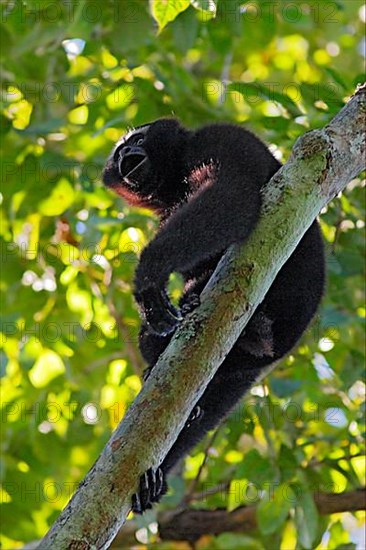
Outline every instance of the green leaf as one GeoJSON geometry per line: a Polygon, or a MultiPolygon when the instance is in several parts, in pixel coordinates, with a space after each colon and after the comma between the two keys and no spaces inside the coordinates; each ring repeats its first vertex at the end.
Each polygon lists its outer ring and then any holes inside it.
{"type": "Polygon", "coordinates": [[[290,449],[282,444],[279,454],[279,466],[281,470],[282,480],[287,482],[291,480],[294,476],[296,472],[298,466],[298,462],[296,457],[295,450],[290,449]]]}
{"type": "MultiPolygon", "coordinates": [[[[154,33],[153,22],[151,18],[146,0],[120,0],[114,3],[113,12],[113,23],[109,32],[104,39],[104,45],[107,45],[112,53],[125,57],[128,51],[128,57],[130,62],[141,48],[147,45],[155,38],[154,33]]],[[[105,8],[103,4],[103,13],[105,8]]],[[[87,49],[89,43],[87,41],[87,49]]]]}
{"type": "Polygon", "coordinates": [[[39,357],[32,368],[29,372],[29,378],[34,387],[39,388],[46,387],[55,377],[62,375],[65,371],[65,367],[63,362],[59,355],[50,350],[47,350],[39,357]]]}
{"type": "Polygon", "coordinates": [[[288,516],[290,510],[294,505],[296,498],[294,493],[288,484],[282,484],[275,489],[272,494],[272,488],[267,494],[266,499],[261,501],[257,509],[257,517],[259,528],[263,535],[268,535],[274,533],[282,527],[288,516]]]}
{"type": "Polygon", "coordinates": [[[239,467],[236,473],[236,477],[242,477],[254,483],[259,486],[262,486],[263,483],[267,483],[273,479],[273,469],[268,459],[261,456],[259,452],[254,448],[247,453],[239,467]]]}
{"type": "Polygon", "coordinates": [[[176,48],[183,53],[187,52],[191,48],[193,47],[199,30],[199,23],[196,11],[193,9],[188,9],[180,15],[180,17],[175,20],[172,26],[173,34],[176,48]]]}
{"type": "Polygon", "coordinates": [[[298,540],[304,549],[311,550],[314,548],[313,544],[317,534],[318,522],[318,512],[311,493],[304,486],[300,486],[298,492],[298,496],[295,511],[295,523],[298,536],[298,540]]]}
{"type": "Polygon", "coordinates": [[[264,546],[256,539],[243,534],[237,533],[223,533],[214,539],[209,541],[208,546],[203,547],[211,550],[254,550],[264,550],[264,546]]]}
{"type": "Polygon", "coordinates": [[[249,104],[254,101],[258,101],[258,98],[265,100],[275,101],[281,104],[294,118],[303,114],[296,103],[291,98],[286,95],[259,83],[254,83],[234,82],[228,86],[228,90],[239,92],[247,100],[249,104]]]}
{"type": "Polygon", "coordinates": [[[45,215],[49,216],[53,216],[61,214],[71,205],[74,199],[74,191],[72,187],[68,181],[63,177],[54,188],[48,198],[40,202],[39,207],[39,211],[45,215]]]}
{"type": "Polygon", "coordinates": [[[151,13],[157,22],[159,26],[160,32],[169,22],[174,21],[177,16],[188,8],[190,4],[190,0],[174,0],[174,3],[170,0],[150,0],[150,7],[151,13]]]}
{"type": "Polygon", "coordinates": [[[349,87],[342,76],[337,70],[332,67],[326,67],[325,70],[334,80],[334,81],[340,85],[343,90],[348,91],[349,87]]]}

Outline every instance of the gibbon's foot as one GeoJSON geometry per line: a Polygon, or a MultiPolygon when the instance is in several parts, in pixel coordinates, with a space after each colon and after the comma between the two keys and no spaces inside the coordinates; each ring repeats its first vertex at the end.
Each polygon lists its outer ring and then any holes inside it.
{"type": "Polygon", "coordinates": [[[181,321],[182,320],[182,316],[178,310],[172,305],[165,291],[155,286],[151,286],[135,294],[136,299],[140,307],[142,315],[146,321],[148,328],[148,330],[160,336],[166,336],[175,330],[181,321]]]}
{"type": "Polygon", "coordinates": [[[190,427],[192,423],[202,417],[203,413],[204,415],[203,411],[199,405],[196,405],[192,411],[186,423],[185,427],[188,428],[190,427]]]}
{"type": "Polygon", "coordinates": [[[182,304],[181,308],[181,312],[184,318],[187,314],[188,314],[195,310],[196,308],[200,306],[201,302],[200,299],[200,295],[195,293],[191,293],[193,294],[190,294],[186,301],[182,304]]]}
{"type": "Polygon", "coordinates": [[[132,496],[132,511],[136,514],[141,514],[147,510],[152,508],[152,504],[158,502],[163,495],[167,492],[167,484],[165,480],[165,476],[163,471],[159,466],[157,469],[149,468],[140,478],[139,491],[132,496]]]}

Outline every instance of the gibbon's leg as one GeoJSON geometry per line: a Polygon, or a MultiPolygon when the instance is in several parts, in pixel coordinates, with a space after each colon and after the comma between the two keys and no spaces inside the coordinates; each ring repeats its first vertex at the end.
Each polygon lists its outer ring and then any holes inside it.
{"type": "MultiPolygon", "coordinates": [[[[156,363],[158,359],[161,354],[165,349],[169,343],[173,335],[174,334],[170,334],[166,336],[160,336],[156,334],[149,331],[148,326],[144,323],[143,323],[140,330],[139,337],[139,347],[142,355],[144,359],[147,363],[148,367],[152,368],[156,363]]],[[[144,376],[144,380],[148,377],[144,376]]]]}
{"type": "Polygon", "coordinates": [[[177,462],[181,458],[210,430],[217,426],[244,394],[254,383],[263,370],[260,366],[253,367],[249,365],[256,361],[260,363],[266,362],[243,354],[241,350],[234,348],[227,357],[209,384],[203,395],[194,407],[188,420],[173,446],[160,466],[155,469],[151,468],[141,477],[139,491],[132,497],[132,509],[134,513],[142,513],[147,509],[151,508],[154,502],[158,502],[168,489],[166,475],[177,462]]]}
{"type": "Polygon", "coordinates": [[[314,315],[324,290],[324,262],[323,247],[318,224],[315,222],[309,229],[288,261],[279,273],[261,305],[255,313],[233,348],[209,384],[200,400],[196,404],[188,421],[161,465],[152,475],[150,471],[140,479],[140,491],[133,499],[133,508],[136,513],[141,513],[153,503],[158,501],[167,489],[165,475],[207,432],[218,424],[252,385],[271,368],[295,345],[314,315]]]}

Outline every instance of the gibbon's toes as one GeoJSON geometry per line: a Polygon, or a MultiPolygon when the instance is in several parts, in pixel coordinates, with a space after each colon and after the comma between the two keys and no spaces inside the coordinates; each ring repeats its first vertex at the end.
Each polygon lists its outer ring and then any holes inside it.
{"type": "Polygon", "coordinates": [[[147,320],[148,325],[151,331],[156,334],[160,336],[167,336],[175,330],[180,323],[180,321],[173,317],[168,314],[165,314],[164,317],[160,317],[160,319],[151,322],[147,320]]]}
{"type": "Polygon", "coordinates": [[[203,412],[202,408],[198,405],[197,404],[191,412],[190,416],[189,416],[185,426],[187,428],[189,428],[193,422],[197,420],[202,417],[203,413],[203,412]]]}
{"type": "Polygon", "coordinates": [[[140,478],[140,482],[139,491],[132,496],[132,505],[131,507],[134,514],[141,514],[147,510],[152,508],[152,504],[159,501],[162,496],[167,492],[167,486],[162,468],[158,467],[157,469],[149,468],[140,478]]]}
{"type": "Polygon", "coordinates": [[[195,293],[192,293],[188,298],[186,302],[182,304],[181,311],[182,315],[185,316],[195,310],[195,309],[201,305],[200,295],[195,293]]]}
{"type": "Polygon", "coordinates": [[[160,336],[166,336],[175,330],[180,323],[182,319],[180,312],[171,304],[166,294],[162,291],[157,295],[154,304],[147,314],[146,319],[149,329],[153,332],[160,336]]]}

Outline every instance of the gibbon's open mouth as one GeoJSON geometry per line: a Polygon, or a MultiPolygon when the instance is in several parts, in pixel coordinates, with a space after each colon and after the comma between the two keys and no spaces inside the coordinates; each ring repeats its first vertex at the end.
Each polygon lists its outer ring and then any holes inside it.
{"type": "Polygon", "coordinates": [[[147,162],[148,158],[143,148],[137,146],[135,147],[124,147],[120,150],[119,154],[118,165],[118,169],[121,177],[126,180],[130,180],[131,176],[136,172],[147,162]]]}

